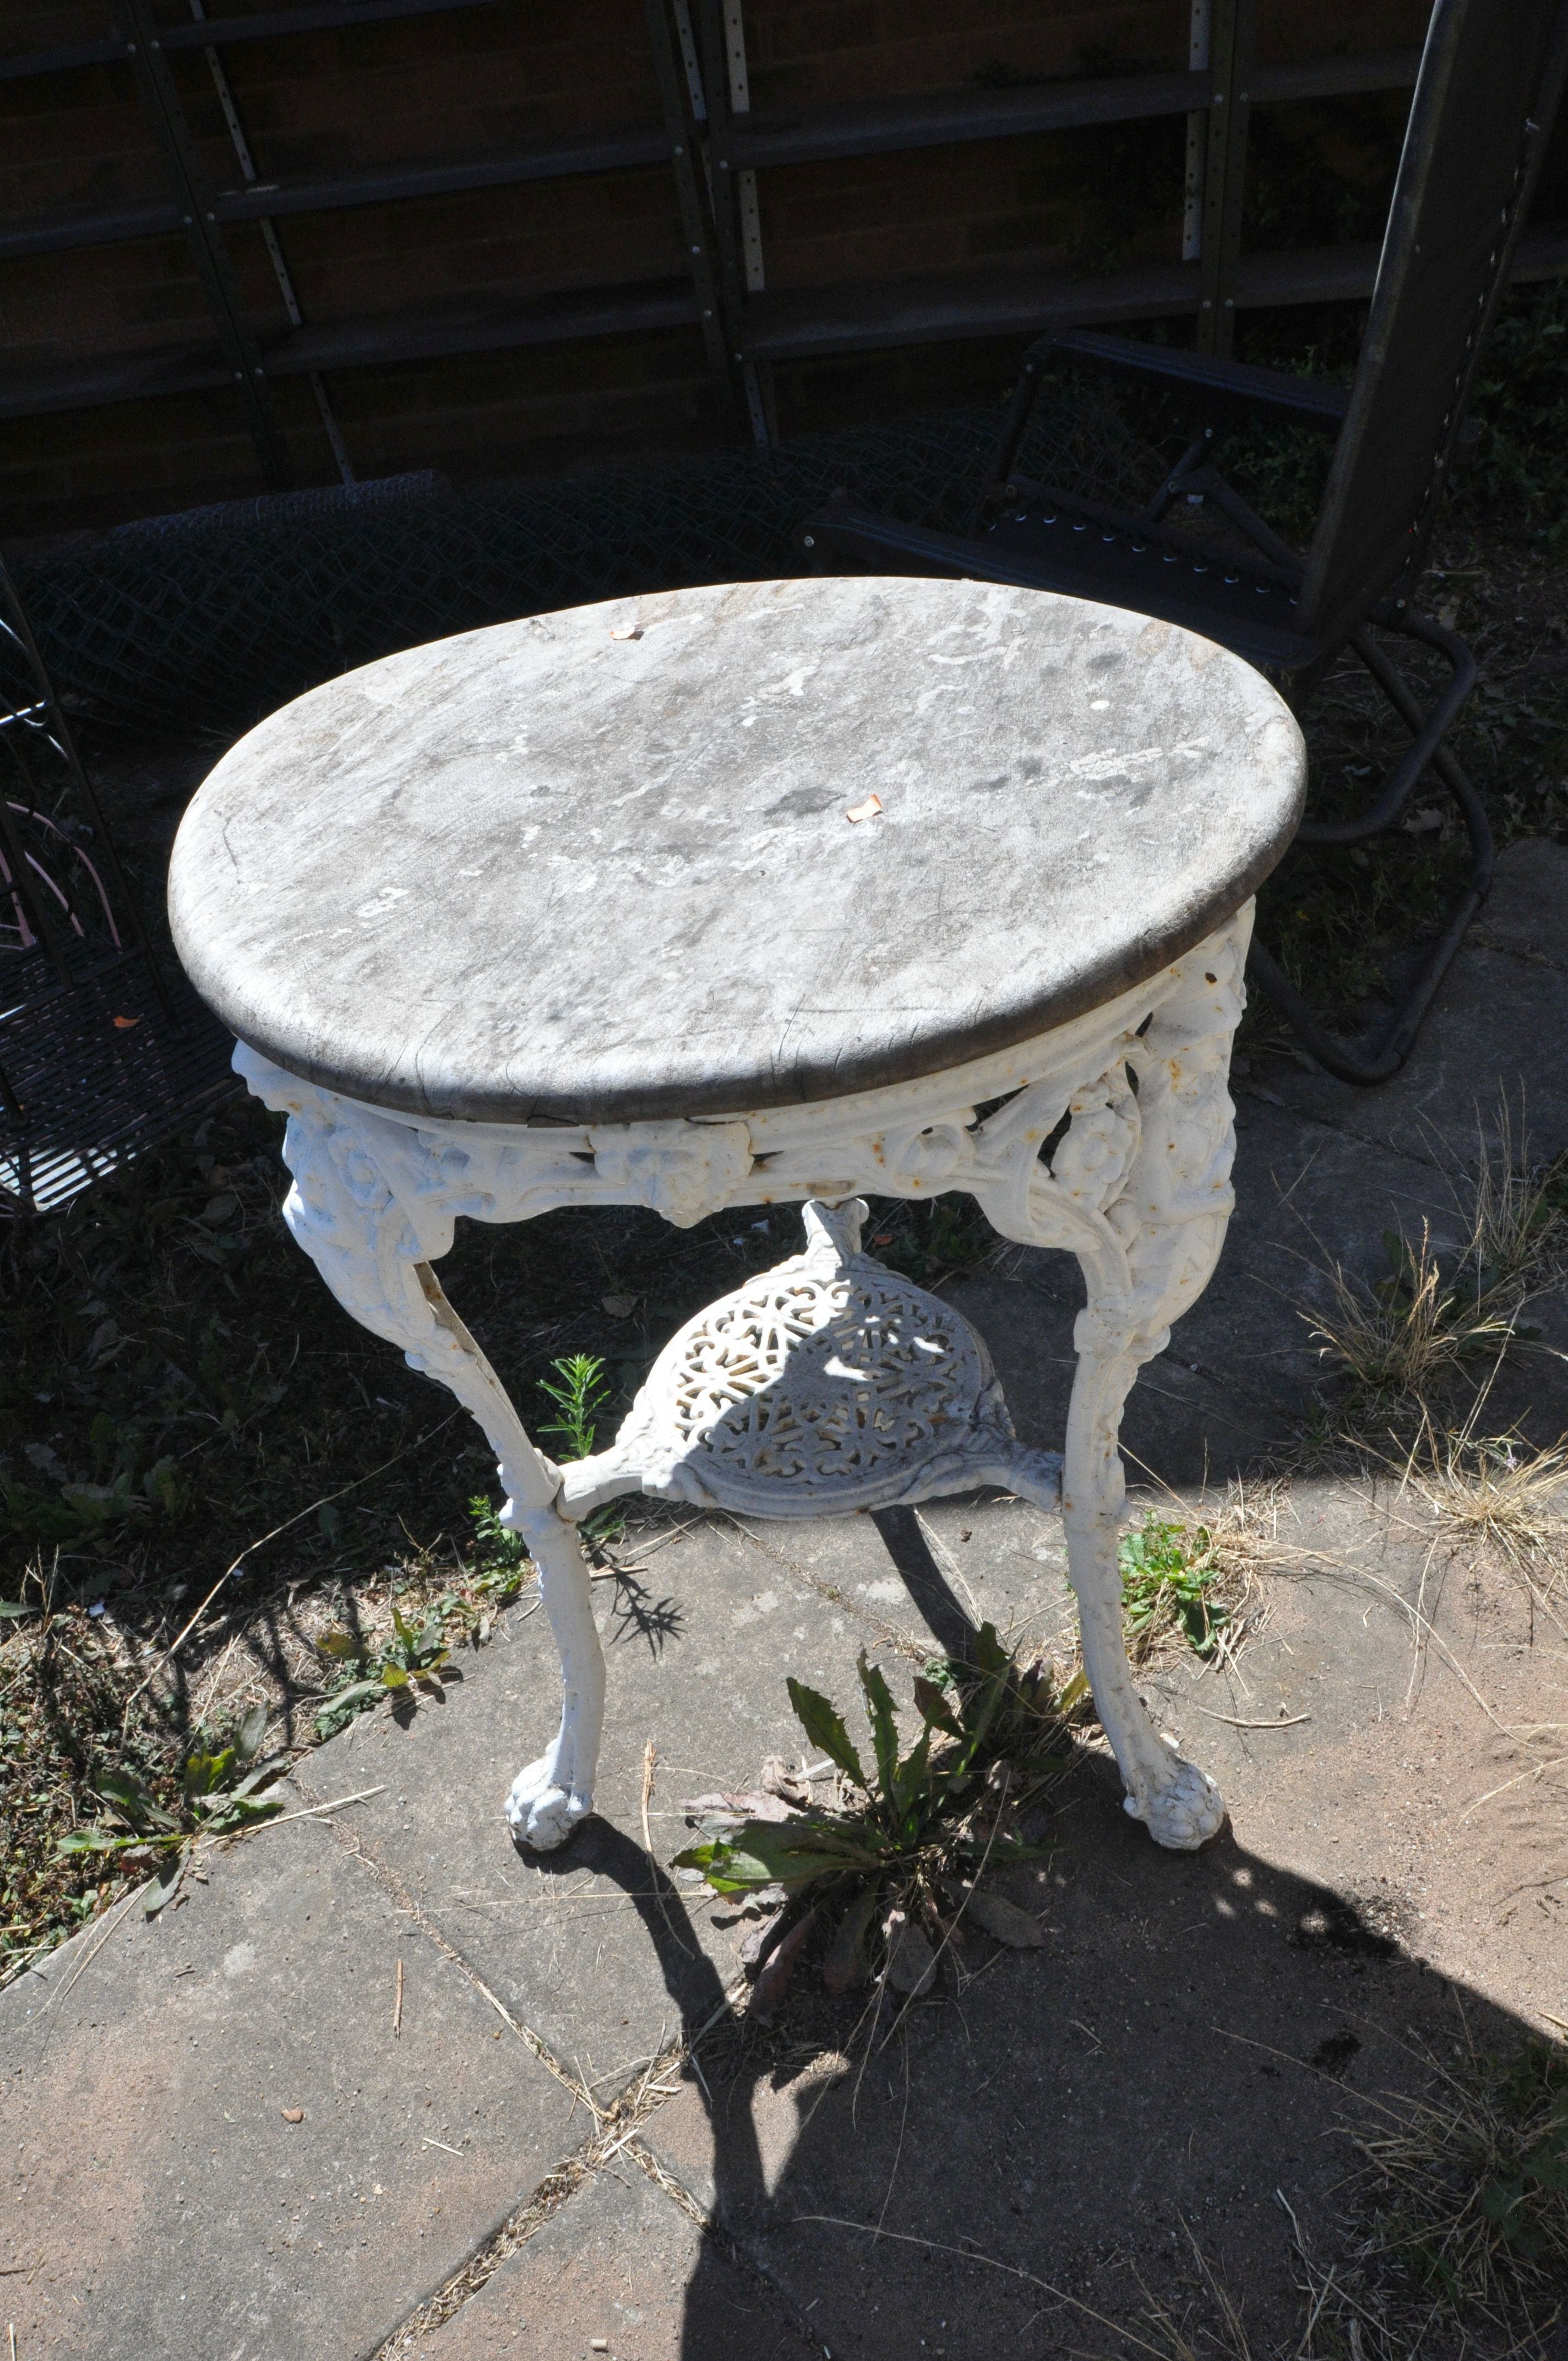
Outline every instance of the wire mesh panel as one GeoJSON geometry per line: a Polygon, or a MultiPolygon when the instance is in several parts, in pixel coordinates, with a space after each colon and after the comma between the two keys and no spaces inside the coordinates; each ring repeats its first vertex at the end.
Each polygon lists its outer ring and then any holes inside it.
{"type": "Polygon", "coordinates": [[[0,1213],[33,1213],[58,1203],[180,1125],[192,1111],[231,1089],[228,1038],[182,983],[164,977],[154,961],[127,883],[13,587],[0,568],[0,1213]]]}
{"type": "Polygon", "coordinates": [[[0,1049],[17,1113],[0,1113],[0,1212],[45,1213],[169,1137],[236,1087],[228,1067],[233,1039],[188,989],[175,991],[173,1018],[165,1009],[143,957],[90,979],[72,993],[49,994],[0,1018],[0,1049]]]}
{"type": "MultiPolygon", "coordinates": [[[[642,591],[797,572],[792,531],[802,516],[839,487],[909,521],[964,531],[970,524],[996,433],[996,412],[975,406],[883,428],[800,439],[778,448],[732,451],[456,491],[431,474],[240,502],[119,528],[90,545],[31,561],[19,579],[41,648],[71,712],[123,730],[166,739],[196,727],[234,731],[332,675],[400,648],[521,615],[642,591]]],[[[1027,465],[1109,497],[1157,478],[1159,465],[1107,401],[1087,412],[1080,395],[1072,404],[1042,402],[1027,465]]]]}

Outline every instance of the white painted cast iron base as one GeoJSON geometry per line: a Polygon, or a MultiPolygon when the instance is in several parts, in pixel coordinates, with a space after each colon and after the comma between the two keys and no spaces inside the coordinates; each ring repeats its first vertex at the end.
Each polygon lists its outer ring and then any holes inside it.
{"type": "Polygon", "coordinates": [[[1117,1543],[1125,1503],[1117,1431],[1130,1385],[1212,1275],[1232,1207],[1233,1111],[1226,1082],[1252,916],[1251,904],[1202,945],[1137,989],[1025,1045],[913,1083],[730,1119],[535,1128],[419,1118],[372,1108],[299,1080],[241,1044],[234,1062],[258,1097],[290,1115],[283,1156],[294,1178],[284,1217],[344,1307],[470,1409],[491,1441],[507,1499],[501,1520],[528,1543],[563,1664],[564,1708],[557,1738],[516,1780],[506,1810],[517,1836],[539,1850],[559,1845],[590,1809],[603,1716],[604,1665],[576,1521],[601,1501],[631,1490],[769,1516],[837,1513],[1000,1483],[1043,1506],[1060,1500],[1088,1677],[1126,1787],[1125,1806],[1162,1845],[1191,1850],[1218,1831],[1224,1809],[1213,1782],[1159,1737],[1134,1688],[1123,1642],[1117,1543]],[[806,1202],[806,1251],[710,1307],[666,1346],[610,1450],[562,1470],[533,1445],[495,1373],[445,1297],[431,1266],[451,1247],[456,1217],[510,1222],[566,1203],[646,1202],[683,1227],[726,1207],[806,1202]],[[860,1252],[858,1190],[913,1199],[967,1190],[1003,1238],[1074,1252],[1087,1286],[1063,1460],[1018,1444],[982,1344],[953,1312],[860,1252]]]}

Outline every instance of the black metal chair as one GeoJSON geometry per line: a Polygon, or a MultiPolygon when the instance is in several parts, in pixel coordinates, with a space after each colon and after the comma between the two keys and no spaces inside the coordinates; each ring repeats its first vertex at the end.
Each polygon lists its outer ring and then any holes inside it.
{"type": "Polygon", "coordinates": [[[1394,1015],[1368,1046],[1332,1038],[1266,950],[1255,941],[1249,963],[1255,981],[1323,1067],[1352,1083],[1379,1082],[1398,1070],[1492,878],[1493,844],[1484,808],[1444,739],[1475,681],[1475,662],[1464,643],[1407,603],[1425,561],[1435,506],[1540,166],[1568,62],[1568,0],[1436,0],[1418,78],[1359,364],[1350,388],[1084,330],[1046,335],[1025,355],[970,537],[910,527],[839,497],[802,522],[795,539],[813,571],[905,572],[978,578],[1080,595],[1185,624],[1249,658],[1298,702],[1346,648],[1360,660],[1410,735],[1409,743],[1355,818],[1303,821],[1300,840],[1346,845],[1396,824],[1420,779],[1432,771],[1459,805],[1473,852],[1469,875],[1394,1015]],[[1185,454],[1138,515],[1018,476],[1014,467],[1047,367],[1066,361],[1179,396],[1196,431],[1185,454]],[[1212,464],[1216,445],[1238,420],[1262,417],[1337,435],[1319,522],[1303,561],[1241,499],[1212,464]],[[1428,711],[1373,631],[1433,649],[1450,667],[1446,685],[1428,711]],[[1170,512],[1200,495],[1232,528],[1223,544],[1181,529],[1170,512]]]}
{"type": "Polygon", "coordinates": [[[28,1216],[58,1206],[239,1086],[228,1067],[233,1042],[181,977],[166,977],[155,956],[88,775],[9,576],[0,565],[0,1214],[28,1216]]]}

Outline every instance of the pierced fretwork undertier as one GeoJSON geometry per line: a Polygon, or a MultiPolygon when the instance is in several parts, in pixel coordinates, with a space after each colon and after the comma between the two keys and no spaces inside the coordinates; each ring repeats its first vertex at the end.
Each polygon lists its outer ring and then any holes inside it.
{"type": "Polygon", "coordinates": [[[235,1062],[256,1095],[288,1114],[289,1225],[345,1310],[451,1390],[485,1428],[508,1496],[502,1521],[527,1541],[563,1663],[564,1707],[557,1738],[515,1781],[506,1810],[518,1839],[540,1849],[559,1845],[590,1809],[603,1717],[605,1672],[576,1523],[600,1503],[632,1491],[767,1518],[849,1513],[995,1485],[1063,1515],[1087,1672],[1127,1790],[1126,1807],[1164,1845],[1190,1850],[1217,1832],[1224,1810],[1214,1784],[1157,1734],[1133,1686],[1123,1643],[1117,1543],[1125,1500],[1117,1431],[1129,1387],[1211,1277],[1232,1207],[1233,1111],[1226,1081],[1252,915],[1251,904],[1198,948],[1133,991],[1030,1042],[912,1083],[730,1119],[535,1127],[418,1118],[370,1107],[302,1081],[242,1045],[235,1062]],[[510,1222],[567,1203],[647,1203],[683,1227],[727,1206],[803,1203],[806,1249],[701,1312],[665,1345],[610,1448],[563,1469],[532,1444],[492,1368],[444,1294],[432,1265],[451,1247],[456,1217],[510,1222]],[[1078,1362],[1062,1456],[1019,1443],[983,1343],[957,1312],[861,1251],[861,1190],[912,1199],[966,1190],[1003,1238],[1073,1252],[1087,1286],[1074,1336],[1078,1362]]]}

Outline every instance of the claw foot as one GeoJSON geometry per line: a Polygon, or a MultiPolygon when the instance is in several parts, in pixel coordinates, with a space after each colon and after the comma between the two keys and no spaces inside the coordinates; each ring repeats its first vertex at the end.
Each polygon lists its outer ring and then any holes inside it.
{"type": "Polygon", "coordinates": [[[536,1850],[554,1850],[565,1842],[581,1820],[592,1812],[592,1795],[562,1787],[555,1783],[554,1763],[548,1756],[527,1766],[515,1779],[504,1810],[515,1839],[536,1850]]]}
{"type": "Polygon", "coordinates": [[[1169,1849],[1198,1850],[1220,1831],[1225,1818],[1225,1807],[1218,1787],[1206,1773],[1172,1749],[1171,1760],[1157,1789],[1144,1801],[1130,1794],[1123,1801],[1127,1814],[1145,1822],[1156,1841],[1169,1849]]]}

